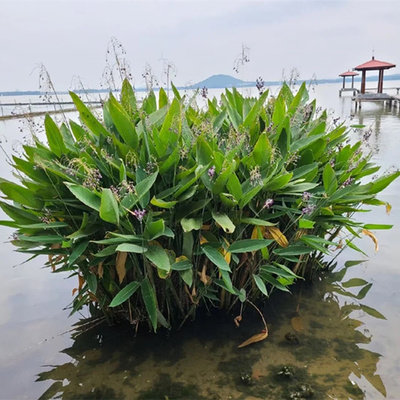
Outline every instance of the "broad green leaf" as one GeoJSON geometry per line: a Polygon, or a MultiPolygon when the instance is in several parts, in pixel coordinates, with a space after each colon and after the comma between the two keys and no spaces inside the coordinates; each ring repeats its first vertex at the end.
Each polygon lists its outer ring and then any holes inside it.
{"type": "Polygon", "coordinates": [[[109,134],[105,128],[98,120],[90,111],[78,96],[74,92],[69,92],[70,95],[79,113],[81,118],[84,123],[94,135],[99,136],[103,134],[106,138],[109,134]]]}
{"type": "Polygon", "coordinates": [[[101,201],[101,197],[91,190],[83,186],[66,182],[64,183],[74,196],[83,203],[88,206],[96,210],[96,211],[100,211],[101,201]]]}
{"type": "Polygon", "coordinates": [[[189,287],[189,288],[192,286],[193,282],[193,270],[190,268],[187,269],[178,271],[181,278],[189,287]]]}
{"type": "Polygon", "coordinates": [[[315,225],[315,221],[308,220],[304,218],[300,218],[299,221],[299,228],[302,229],[313,229],[314,225],[315,225]]]}
{"type": "Polygon", "coordinates": [[[146,247],[131,243],[122,243],[117,246],[116,251],[132,253],[143,253],[147,252],[147,248],[146,247]]]}
{"type": "Polygon", "coordinates": [[[349,281],[341,283],[343,287],[347,288],[361,286],[368,284],[369,283],[365,280],[360,278],[353,278],[349,280],[349,281]]]}
{"type": "Polygon", "coordinates": [[[313,249],[309,247],[298,245],[292,245],[285,248],[279,248],[274,250],[273,253],[280,256],[284,257],[289,256],[293,256],[312,253],[313,249]]]}
{"type": "Polygon", "coordinates": [[[97,290],[97,280],[96,275],[90,272],[86,277],[86,279],[88,286],[89,290],[94,294],[96,294],[97,290]]]}
{"type": "Polygon", "coordinates": [[[198,164],[203,166],[211,164],[213,161],[213,152],[210,146],[207,142],[203,136],[198,136],[196,144],[196,152],[198,164]]]}
{"type": "Polygon", "coordinates": [[[262,226],[274,226],[277,224],[271,222],[255,218],[243,218],[239,220],[241,221],[240,222],[251,225],[262,226]]]}
{"type": "Polygon", "coordinates": [[[100,216],[104,221],[115,224],[119,225],[119,207],[115,196],[111,189],[103,188],[101,196],[101,201],[99,213],[100,216]]]}
{"type": "Polygon", "coordinates": [[[229,193],[233,195],[238,202],[242,197],[242,188],[239,180],[236,174],[236,173],[233,172],[230,177],[227,183],[227,186],[229,193]]]}
{"type": "Polygon", "coordinates": [[[107,257],[116,253],[118,245],[116,244],[114,244],[107,247],[95,254],[93,255],[96,257],[107,257]]]}
{"type": "Polygon", "coordinates": [[[258,140],[254,147],[253,151],[252,156],[256,165],[263,166],[270,163],[273,152],[273,150],[266,133],[264,133],[260,135],[258,140]]]}
{"type": "Polygon", "coordinates": [[[273,242],[272,240],[256,239],[243,239],[245,240],[240,240],[236,241],[229,246],[228,251],[228,252],[233,253],[241,253],[261,250],[262,249],[266,247],[273,242]]]}
{"type": "Polygon", "coordinates": [[[29,242],[41,244],[53,244],[62,243],[63,239],[64,239],[63,236],[55,235],[39,235],[35,236],[19,235],[19,240],[23,242],[29,242]]]}
{"type": "Polygon", "coordinates": [[[153,197],[150,202],[151,204],[156,206],[160,208],[170,209],[174,207],[177,202],[178,201],[166,201],[159,199],[158,199],[153,196],[153,197]]]}
{"type": "Polygon", "coordinates": [[[225,167],[225,170],[219,174],[215,180],[214,184],[212,186],[212,191],[214,194],[218,194],[222,192],[229,179],[231,178],[236,168],[236,162],[234,161],[227,167],[225,167]]]}
{"type": "Polygon", "coordinates": [[[383,319],[386,320],[386,317],[375,309],[365,305],[361,304],[359,305],[361,309],[362,310],[366,313],[374,317],[379,319],[383,319]]]}
{"type": "Polygon", "coordinates": [[[338,185],[336,177],[335,172],[330,164],[328,162],[325,167],[323,173],[323,182],[325,191],[328,196],[332,195],[337,189],[338,185]]]}
{"type": "Polygon", "coordinates": [[[236,227],[235,226],[230,219],[227,214],[213,211],[212,212],[212,216],[216,223],[227,233],[232,233],[234,232],[236,227]]]}
{"type": "Polygon", "coordinates": [[[214,282],[215,283],[219,286],[228,291],[229,293],[237,295],[237,292],[234,288],[229,274],[227,271],[221,270],[220,269],[221,278],[222,276],[222,281],[216,279],[214,282]]]}
{"type": "Polygon", "coordinates": [[[67,149],[64,142],[62,135],[58,127],[50,116],[46,113],[45,120],[45,130],[48,143],[51,150],[59,157],[63,154],[67,154],[67,149]]]}
{"type": "Polygon", "coordinates": [[[189,260],[182,260],[177,262],[176,262],[171,265],[171,270],[180,271],[188,270],[193,268],[192,262],[191,264],[189,260]]]}
{"type": "Polygon", "coordinates": [[[157,300],[155,290],[153,286],[146,276],[141,283],[141,290],[143,301],[145,305],[151,324],[153,329],[155,333],[157,329],[157,311],[158,307],[157,304],[157,300]]]}
{"type": "Polygon", "coordinates": [[[261,276],[263,280],[268,282],[275,287],[281,291],[290,292],[288,288],[268,273],[260,273],[261,276]]]}
{"type": "Polygon", "coordinates": [[[145,228],[144,233],[144,237],[148,240],[154,240],[159,237],[163,235],[165,231],[165,224],[163,219],[158,219],[160,220],[149,222],[147,222],[145,228]]]}
{"type": "Polygon", "coordinates": [[[231,270],[228,263],[227,263],[225,259],[220,252],[210,245],[206,244],[202,246],[202,250],[209,260],[221,270],[219,271],[227,271],[231,272],[231,270]]]}
{"type": "Polygon", "coordinates": [[[136,150],[138,146],[139,142],[138,136],[136,131],[135,126],[131,121],[130,117],[123,107],[115,98],[111,92],[110,96],[108,106],[109,104],[109,111],[114,124],[120,135],[126,144],[132,148],[136,150]]]}
{"type": "Polygon", "coordinates": [[[89,243],[89,241],[88,240],[84,240],[79,243],[80,244],[75,244],[72,252],[68,258],[68,265],[71,266],[72,266],[77,259],[83,254],[87,247],[89,243]]]}
{"type": "Polygon", "coordinates": [[[159,90],[159,109],[163,108],[164,106],[168,105],[169,99],[168,101],[168,97],[164,89],[161,87],[159,90]]]}
{"type": "Polygon", "coordinates": [[[351,267],[357,265],[358,265],[365,262],[367,260],[349,260],[345,262],[345,267],[351,267]]]}
{"type": "MultiPolygon", "coordinates": [[[[154,184],[156,180],[158,175],[158,171],[155,172],[141,181],[136,185],[136,191],[139,201],[145,197],[147,195],[154,184]]],[[[147,206],[147,204],[144,204],[140,203],[143,208],[147,206]]]]}
{"type": "Polygon", "coordinates": [[[161,247],[154,245],[150,245],[148,248],[147,252],[145,253],[146,257],[147,258],[158,268],[164,271],[169,272],[171,268],[171,264],[168,256],[165,250],[161,247]]]}
{"type": "Polygon", "coordinates": [[[239,295],[239,299],[241,303],[244,303],[246,300],[246,291],[243,287],[241,290],[240,288],[239,295]]]}
{"type": "Polygon", "coordinates": [[[362,227],[365,229],[372,230],[377,230],[390,229],[394,226],[393,225],[375,224],[366,224],[362,227]]]}
{"type": "Polygon", "coordinates": [[[260,111],[268,96],[269,92],[267,89],[260,97],[250,111],[245,118],[243,122],[243,126],[249,128],[254,123],[260,112],[260,111]]]}
{"type": "Polygon", "coordinates": [[[190,232],[193,230],[200,230],[203,224],[201,216],[196,218],[183,218],[181,221],[182,228],[184,232],[190,232]]]}
{"type": "Polygon", "coordinates": [[[280,175],[279,175],[269,181],[265,186],[264,190],[272,191],[276,191],[281,190],[289,183],[293,175],[293,173],[285,173],[280,175]]]}
{"type": "Polygon", "coordinates": [[[169,108],[166,116],[159,134],[160,140],[164,145],[175,144],[178,138],[178,132],[174,132],[171,128],[173,122],[175,118],[179,117],[180,113],[180,104],[178,100],[174,99],[171,104],[169,108]]]}
{"type": "Polygon", "coordinates": [[[110,304],[109,307],[115,307],[123,303],[131,297],[136,291],[140,286],[140,282],[133,281],[127,285],[121,290],[119,291],[110,304]]]}
{"type": "Polygon", "coordinates": [[[269,295],[265,284],[261,277],[258,275],[253,274],[253,278],[259,290],[267,297],[269,297],[269,295]]]}
{"type": "Polygon", "coordinates": [[[132,86],[129,82],[128,79],[124,79],[122,86],[121,95],[121,103],[128,115],[129,115],[131,119],[137,110],[137,107],[135,95],[132,86]]]}
{"type": "Polygon", "coordinates": [[[35,193],[28,189],[20,186],[12,182],[0,178],[0,190],[7,198],[16,202],[24,206],[31,208],[39,209],[43,207],[44,203],[35,193]]]}

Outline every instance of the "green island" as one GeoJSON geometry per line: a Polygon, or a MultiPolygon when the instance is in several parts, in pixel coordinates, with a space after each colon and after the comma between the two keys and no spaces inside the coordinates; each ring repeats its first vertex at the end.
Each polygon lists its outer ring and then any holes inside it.
{"type": "Polygon", "coordinates": [[[24,145],[22,157],[13,156],[12,162],[19,184],[0,178],[1,207],[10,219],[0,224],[16,229],[12,242],[19,251],[33,257],[47,255],[46,266],[51,273],[66,275],[77,281],[70,313],[88,306],[92,315],[111,323],[125,318],[138,329],[175,329],[196,315],[199,307],[211,313],[216,309],[236,310],[237,325],[248,307],[260,313],[265,329],[246,344],[268,337],[267,323],[257,306],[277,291],[289,291],[298,279],[308,279],[328,266],[325,261],[348,246],[360,252],[352,240],[364,234],[376,242],[372,229],[388,229],[392,226],[360,222],[357,213],[370,206],[386,206],[375,196],[400,175],[398,171],[370,179],[379,169],[361,149],[361,142],[352,141],[351,132],[361,127],[330,123],[327,112],[319,110],[315,101],[310,101],[304,82],[295,94],[285,83],[275,98],[266,91],[257,98],[244,97],[237,89],[226,90],[218,100],[183,96],[173,87],[174,99],[170,99],[161,87],[157,97],[152,90],[139,105],[132,87],[125,79],[119,100],[111,93],[103,108],[103,117],[100,121],[75,93],[70,94],[80,115],[81,124],[71,121],[58,126],[48,114],[45,119],[46,144],[34,136],[34,144],[24,145]]]}

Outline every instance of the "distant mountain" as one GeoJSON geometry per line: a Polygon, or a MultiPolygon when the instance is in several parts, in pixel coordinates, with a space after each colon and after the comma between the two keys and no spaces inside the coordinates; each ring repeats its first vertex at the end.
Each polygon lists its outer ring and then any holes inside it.
{"type": "Polygon", "coordinates": [[[214,75],[202,81],[190,86],[186,87],[188,89],[194,89],[201,88],[205,87],[210,89],[215,88],[221,88],[238,87],[255,85],[255,82],[247,82],[228,75],[218,74],[220,75],[214,75]]]}
{"type": "MultiPolygon", "coordinates": [[[[236,78],[229,75],[224,75],[220,74],[218,75],[214,75],[202,81],[190,86],[179,88],[180,89],[194,89],[201,88],[205,87],[210,89],[217,88],[244,87],[251,86],[255,86],[257,83],[249,81],[244,81],[236,78]]],[[[328,79],[318,79],[312,82],[317,84],[332,83],[341,83],[343,78],[339,77],[338,78],[328,79]]],[[[385,75],[383,80],[400,80],[400,74],[393,74],[391,75],[385,75]]],[[[267,87],[270,86],[281,85],[283,81],[264,81],[264,85],[267,87]]],[[[378,77],[376,74],[371,76],[367,76],[366,80],[371,82],[378,81],[378,77]]],[[[359,77],[355,77],[355,82],[361,82],[361,77],[357,76],[359,77]]],[[[299,84],[304,81],[300,79],[298,82],[299,84]]],[[[311,82],[307,80],[305,81],[307,84],[311,82]]]]}

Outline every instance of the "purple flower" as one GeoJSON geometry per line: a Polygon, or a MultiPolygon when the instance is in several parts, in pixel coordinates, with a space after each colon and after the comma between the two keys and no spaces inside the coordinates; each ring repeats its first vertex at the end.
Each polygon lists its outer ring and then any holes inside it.
{"type": "Polygon", "coordinates": [[[310,215],[315,211],[316,207],[315,205],[311,204],[302,209],[302,214],[305,215],[310,215]]]}
{"type": "Polygon", "coordinates": [[[266,200],[263,207],[264,208],[270,209],[274,203],[274,200],[270,198],[266,200]]]}
{"type": "Polygon", "coordinates": [[[306,203],[310,200],[311,196],[311,193],[305,191],[304,193],[303,191],[302,200],[305,204],[306,203]]]}
{"type": "Polygon", "coordinates": [[[210,178],[211,180],[214,177],[215,173],[215,165],[213,165],[208,171],[208,175],[210,178]]]}
{"type": "Polygon", "coordinates": [[[146,213],[146,210],[135,210],[134,212],[133,210],[133,215],[136,217],[139,222],[143,222],[142,221],[146,213]]]}
{"type": "Polygon", "coordinates": [[[354,182],[354,178],[349,177],[349,178],[344,181],[342,185],[342,187],[344,187],[348,186],[354,182]]]}

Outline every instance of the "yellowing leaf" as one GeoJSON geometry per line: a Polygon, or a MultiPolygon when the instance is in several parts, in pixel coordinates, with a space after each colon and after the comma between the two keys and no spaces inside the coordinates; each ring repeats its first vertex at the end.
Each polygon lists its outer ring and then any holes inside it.
{"type": "Polygon", "coordinates": [[[102,278],[104,273],[103,262],[102,262],[100,263],[99,263],[97,271],[99,277],[102,278]]]}
{"type": "Polygon", "coordinates": [[[254,226],[251,237],[251,239],[262,239],[265,235],[265,226],[256,226],[258,225],[254,226]]]}
{"type": "MultiPolygon", "coordinates": [[[[63,256],[61,256],[61,255],[56,258],[55,262],[53,262],[54,255],[53,254],[49,254],[48,258],[53,272],[55,271],[56,267],[56,263],[60,261],[61,260],[63,256]]],[[[51,246],[51,249],[59,249],[61,248],[61,244],[60,243],[56,243],[51,246]]]]}
{"type": "Polygon", "coordinates": [[[369,236],[373,241],[375,245],[375,252],[377,252],[379,250],[378,241],[374,234],[368,230],[366,229],[362,229],[362,233],[365,235],[369,236]]]}
{"type": "Polygon", "coordinates": [[[121,283],[125,277],[126,274],[126,270],[125,265],[128,253],[126,252],[117,252],[116,261],[116,269],[119,280],[119,283],[121,283]]]}
{"type": "Polygon", "coordinates": [[[208,241],[208,240],[201,235],[200,236],[200,245],[202,245],[209,242],[208,241]]]}
{"type": "Polygon", "coordinates": [[[296,232],[294,240],[296,241],[300,239],[303,235],[307,234],[307,229],[306,229],[300,228],[302,229],[298,229],[296,232]]]}
{"type": "Polygon", "coordinates": [[[177,263],[179,262],[188,260],[188,258],[186,256],[182,255],[178,257],[176,257],[175,262],[177,263]]]}
{"type": "Polygon", "coordinates": [[[388,203],[386,203],[386,213],[389,215],[392,208],[392,206],[388,203]]]}
{"type": "Polygon", "coordinates": [[[266,331],[262,331],[264,332],[255,335],[251,337],[237,347],[240,348],[241,348],[249,345],[263,340],[267,338],[268,336],[268,332],[266,331]]]}
{"type": "Polygon", "coordinates": [[[230,265],[231,257],[231,253],[229,252],[225,252],[224,258],[228,265],[229,263],[230,265]]]}
{"type": "Polygon", "coordinates": [[[282,247],[286,247],[290,244],[289,243],[287,239],[283,233],[279,230],[279,228],[273,226],[264,227],[266,232],[264,236],[265,237],[269,239],[273,239],[282,247]]]}
{"type": "Polygon", "coordinates": [[[207,266],[204,263],[201,274],[199,275],[201,276],[200,280],[206,285],[207,285],[208,281],[206,273],[207,266]]]}
{"type": "Polygon", "coordinates": [[[78,291],[80,292],[85,282],[85,280],[83,276],[79,275],[78,276],[78,282],[79,280],[78,291]]]}
{"type": "Polygon", "coordinates": [[[297,332],[301,332],[299,331],[303,330],[303,320],[300,316],[296,316],[291,319],[291,325],[293,329],[297,332]]]}

